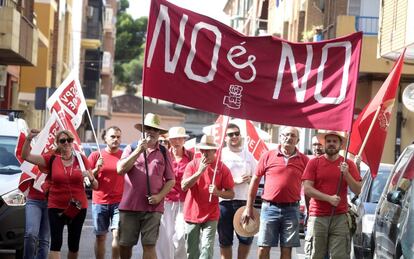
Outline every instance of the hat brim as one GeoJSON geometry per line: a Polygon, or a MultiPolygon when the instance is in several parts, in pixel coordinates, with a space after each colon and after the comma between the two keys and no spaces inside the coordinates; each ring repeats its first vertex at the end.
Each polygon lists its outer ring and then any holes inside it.
{"type": "Polygon", "coordinates": [[[166,139],[182,138],[187,138],[188,140],[189,136],[190,135],[184,134],[179,134],[177,135],[170,136],[166,139]]]}
{"type": "MultiPolygon", "coordinates": [[[[160,134],[164,134],[168,132],[169,131],[165,129],[157,126],[155,125],[145,125],[144,123],[144,126],[155,128],[159,130],[160,130],[160,134]]],[[[140,123],[138,123],[134,125],[134,128],[140,131],[142,131],[142,124],[140,123]]]]}
{"type": "Polygon", "coordinates": [[[196,149],[209,150],[217,150],[218,148],[218,146],[215,146],[203,144],[197,144],[196,147],[196,149]]]}
{"type": "Polygon", "coordinates": [[[241,206],[236,212],[233,219],[233,223],[234,229],[238,235],[245,237],[251,237],[258,233],[259,232],[260,222],[260,216],[258,211],[254,208],[253,209],[254,216],[255,220],[250,219],[248,225],[253,224],[253,229],[252,227],[251,231],[247,231],[243,226],[242,222],[241,221],[242,217],[242,213],[243,213],[246,207],[247,206],[241,206]]]}
{"type": "Polygon", "coordinates": [[[325,145],[325,137],[328,135],[333,135],[339,137],[341,140],[341,149],[344,149],[346,142],[346,137],[339,134],[340,133],[334,132],[324,132],[322,133],[318,133],[316,136],[320,144],[321,143],[324,147],[325,145]]]}

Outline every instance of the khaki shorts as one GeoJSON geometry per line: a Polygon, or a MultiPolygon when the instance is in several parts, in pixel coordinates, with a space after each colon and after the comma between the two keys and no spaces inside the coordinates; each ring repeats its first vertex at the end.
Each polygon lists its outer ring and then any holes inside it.
{"type": "Polygon", "coordinates": [[[315,259],[324,259],[326,254],[329,254],[331,259],[345,259],[350,258],[351,248],[351,239],[346,214],[342,214],[333,216],[329,229],[328,230],[330,216],[326,216],[320,217],[310,216],[308,222],[308,228],[305,239],[305,248],[306,258],[315,259]]]}
{"type": "Polygon", "coordinates": [[[141,241],[142,245],[155,245],[158,238],[161,215],[162,217],[162,213],[158,212],[144,212],[124,211],[120,210],[119,235],[119,244],[123,246],[132,246],[136,245],[141,234],[141,241]]]}

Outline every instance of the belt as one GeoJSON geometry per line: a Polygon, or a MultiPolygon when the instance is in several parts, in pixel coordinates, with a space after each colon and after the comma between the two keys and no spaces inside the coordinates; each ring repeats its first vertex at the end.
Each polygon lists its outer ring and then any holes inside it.
{"type": "Polygon", "coordinates": [[[266,200],[264,201],[272,205],[279,207],[294,207],[299,205],[299,201],[293,202],[282,203],[276,202],[266,201],[266,200]]]}

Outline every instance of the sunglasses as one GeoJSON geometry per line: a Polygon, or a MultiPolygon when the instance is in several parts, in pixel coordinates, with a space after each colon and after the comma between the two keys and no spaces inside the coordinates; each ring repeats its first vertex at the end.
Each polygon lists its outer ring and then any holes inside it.
{"type": "Polygon", "coordinates": [[[59,139],[59,143],[61,144],[65,144],[67,142],[68,143],[72,143],[74,139],[70,138],[61,138],[63,139],[59,139]]]}
{"type": "Polygon", "coordinates": [[[235,136],[239,137],[237,136],[240,136],[240,132],[234,132],[230,133],[227,133],[227,136],[231,138],[231,137],[235,136]]]}

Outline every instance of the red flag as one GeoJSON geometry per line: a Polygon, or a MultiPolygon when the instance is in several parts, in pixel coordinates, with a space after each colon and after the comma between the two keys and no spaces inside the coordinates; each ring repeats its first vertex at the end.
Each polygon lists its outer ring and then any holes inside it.
{"type": "Polygon", "coordinates": [[[355,155],[359,153],[365,138],[372,123],[372,129],[369,135],[365,146],[361,154],[362,160],[369,166],[372,176],[375,177],[377,173],[381,159],[393,106],[400,79],[403,64],[405,49],[399,59],[398,59],[389,75],[376,95],[363,110],[353,124],[352,132],[350,140],[349,152],[355,155]],[[379,111],[377,117],[375,117],[378,107],[379,111]]]}
{"type": "Polygon", "coordinates": [[[76,129],[81,125],[83,113],[87,110],[87,106],[86,101],[84,97],[81,85],[79,81],[75,69],[69,73],[69,74],[61,84],[56,90],[52,96],[47,100],[47,107],[50,112],[55,111],[58,113],[62,112],[72,123],[76,129]]]}
{"type": "Polygon", "coordinates": [[[254,158],[258,161],[263,153],[269,150],[268,149],[268,148],[262,139],[259,137],[255,127],[254,126],[251,121],[247,120],[246,121],[246,125],[247,143],[248,149],[251,154],[253,154],[254,158]]]}
{"type": "Polygon", "coordinates": [[[229,117],[227,116],[220,115],[213,126],[212,133],[212,134],[214,137],[215,143],[221,148],[223,145],[226,132],[227,126],[229,122],[229,117]]]}

